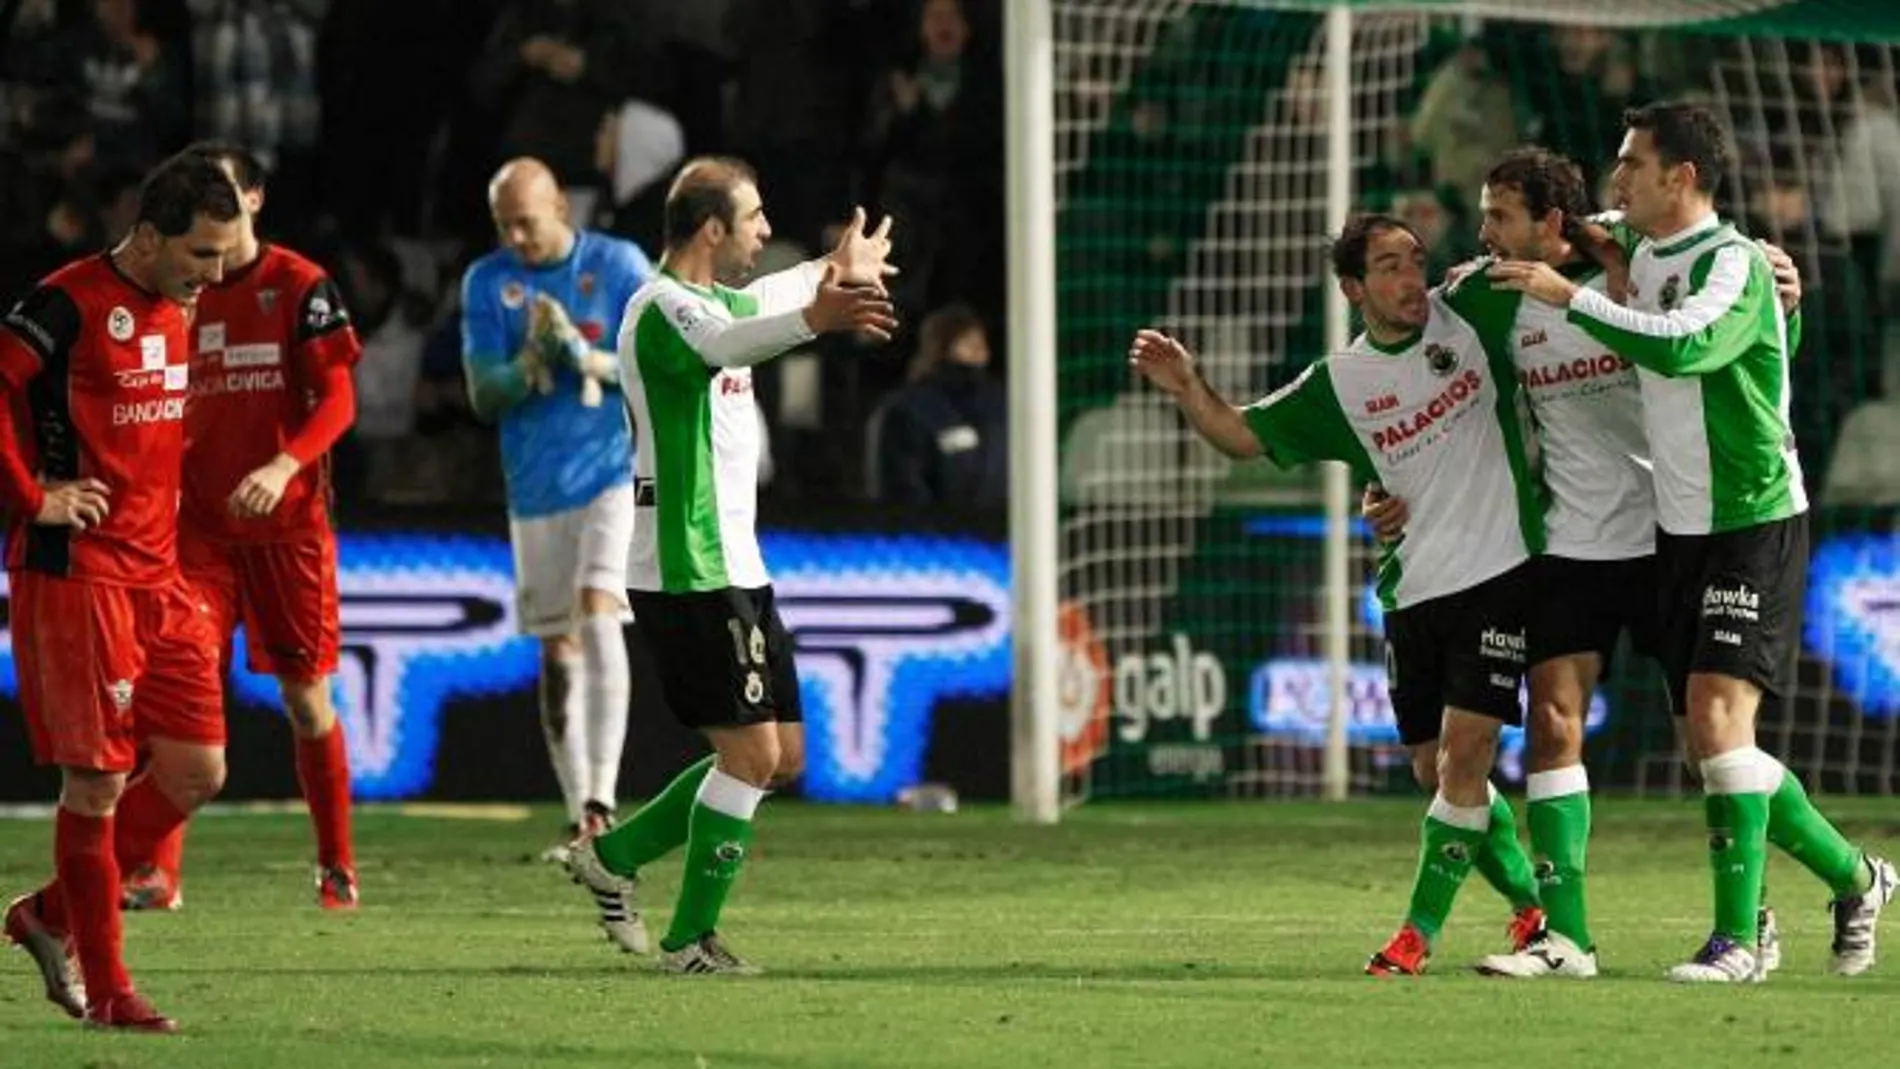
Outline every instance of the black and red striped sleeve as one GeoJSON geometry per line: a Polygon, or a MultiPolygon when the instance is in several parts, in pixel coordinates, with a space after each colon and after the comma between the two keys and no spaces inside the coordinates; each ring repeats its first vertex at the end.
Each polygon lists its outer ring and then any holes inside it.
{"type": "Polygon", "coordinates": [[[14,426],[16,413],[31,412],[26,401],[28,384],[48,368],[65,368],[80,335],[81,317],[78,305],[67,291],[58,285],[41,285],[17,303],[0,320],[0,509],[29,517],[37,515],[44,500],[44,492],[29,466],[22,447],[23,434],[31,429],[14,426]]]}

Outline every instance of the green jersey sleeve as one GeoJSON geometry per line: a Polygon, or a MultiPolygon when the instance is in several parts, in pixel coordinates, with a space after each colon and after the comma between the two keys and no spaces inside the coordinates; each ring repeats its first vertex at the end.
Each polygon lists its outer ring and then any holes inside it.
{"type": "Polygon", "coordinates": [[[1688,276],[1688,295],[1671,310],[1651,314],[1617,305],[1599,292],[1581,289],[1570,302],[1567,318],[1616,353],[1651,372],[1673,377],[1705,375],[1737,359],[1755,338],[1775,328],[1774,290],[1765,259],[1751,247],[1729,242],[1698,256],[1688,276]]]}
{"type": "MultiPolygon", "coordinates": [[[[1321,460],[1338,460],[1350,463],[1357,469],[1367,468],[1364,451],[1343,412],[1334,387],[1327,359],[1309,366],[1295,381],[1243,409],[1244,418],[1268,458],[1282,469],[1321,460]]],[[[1376,477],[1367,469],[1358,473],[1368,479],[1376,477]]]]}

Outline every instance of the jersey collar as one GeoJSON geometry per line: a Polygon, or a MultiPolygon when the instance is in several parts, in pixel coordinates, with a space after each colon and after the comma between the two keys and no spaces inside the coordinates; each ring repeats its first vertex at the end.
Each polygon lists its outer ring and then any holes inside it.
{"type": "Polygon", "coordinates": [[[1365,333],[1365,342],[1369,347],[1382,354],[1395,356],[1403,354],[1416,345],[1423,336],[1424,330],[1420,329],[1409,334],[1399,341],[1392,343],[1381,343],[1372,336],[1369,330],[1365,333]]]}
{"type": "Polygon", "coordinates": [[[1700,220],[1670,235],[1652,240],[1652,256],[1659,258],[1673,257],[1685,251],[1711,235],[1722,224],[1719,215],[1712,212],[1700,220]]]}
{"type": "Polygon", "coordinates": [[[659,273],[686,289],[702,296],[709,297],[717,297],[716,291],[712,288],[702,286],[682,278],[669,269],[663,267],[659,269],[659,273]]]}

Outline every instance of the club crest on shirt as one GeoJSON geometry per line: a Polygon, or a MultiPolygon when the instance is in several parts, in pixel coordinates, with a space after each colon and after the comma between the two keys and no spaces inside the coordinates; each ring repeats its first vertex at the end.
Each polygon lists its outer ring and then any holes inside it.
{"type": "Polygon", "coordinates": [[[1681,275],[1672,273],[1664,282],[1658,294],[1659,307],[1665,311],[1673,311],[1678,304],[1681,294],[1681,275]]]}
{"type": "Polygon", "coordinates": [[[1459,359],[1455,349],[1433,342],[1425,347],[1424,356],[1429,368],[1438,376],[1448,376],[1458,367],[1459,359]]]}
{"type": "Polygon", "coordinates": [[[135,329],[135,323],[131,312],[125,306],[114,306],[107,317],[107,332],[114,341],[125,342],[131,338],[135,329]]]}
{"type": "Polygon", "coordinates": [[[271,288],[264,288],[257,292],[256,297],[260,312],[267,315],[273,313],[278,297],[278,290],[271,288]]]}
{"type": "Polygon", "coordinates": [[[511,310],[517,310],[523,307],[526,301],[527,293],[524,285],[517,281],[508,281],[502,287],[500,293],[500,299],[503,306],[511,310]]]}
{"type": "Polygon", "coordinates": [[[595,285],[595,276],[590,271],[579,274],[577,281],[577,290],[583,298],[592,297],[595,285]]]}

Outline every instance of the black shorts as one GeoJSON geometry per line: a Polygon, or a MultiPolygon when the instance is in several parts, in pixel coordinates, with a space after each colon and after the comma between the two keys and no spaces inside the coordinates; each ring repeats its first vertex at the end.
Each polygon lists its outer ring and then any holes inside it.
{"type": "Polygon", "coordinates": [[[1522,723],[1521,685],[1526,667],[1525,619],[1533,587],[1532,562],[1527,562],[1474,587],[1390,612],[1385,617],[1388,684],[1401,742],[1409,746],[1437,740],[1446,708],[1451,707],[1488,716],[1512,725],[1522,723]]]}
{"type": "Polygon", "coordinates": [[[1599,654],[1602,664],[1601,672],[1607,675],[1620,632],[1628,631],[1634,651],[1655,659],[1662,651],[1656,611],[1656,557],[1651,555],[1621,560],[1585,560],[1546,555],[1535,559],[1535,591],[1529,611],[1528,626],[1529,665],[1534,666],[1559,657],[1589,653],[1599,654]]]}
{"type": "Polygon", "coordinates": [[[769,586],[756,589],[726,588],[707,592],[671,593],[629,590],[629,601],[650,651],[666,702],[679,722],[694,728],[716,728],[803,720],[792,639],[777,613],[773,590],[769,586]]]}
{"type": "Polygon", "coordinates": [[[1753,682],[1768,696],[1785,696],[1792,683],[1803,615],[1809,561],[1807,517],[1803,515],[1729,532],[1689,537],[1658,532],[1658,615],[1663,648],[1661,658],[1674,712],[1684,714],[1688,676],[1697,673],[1717,673],[1753,682]]]}

